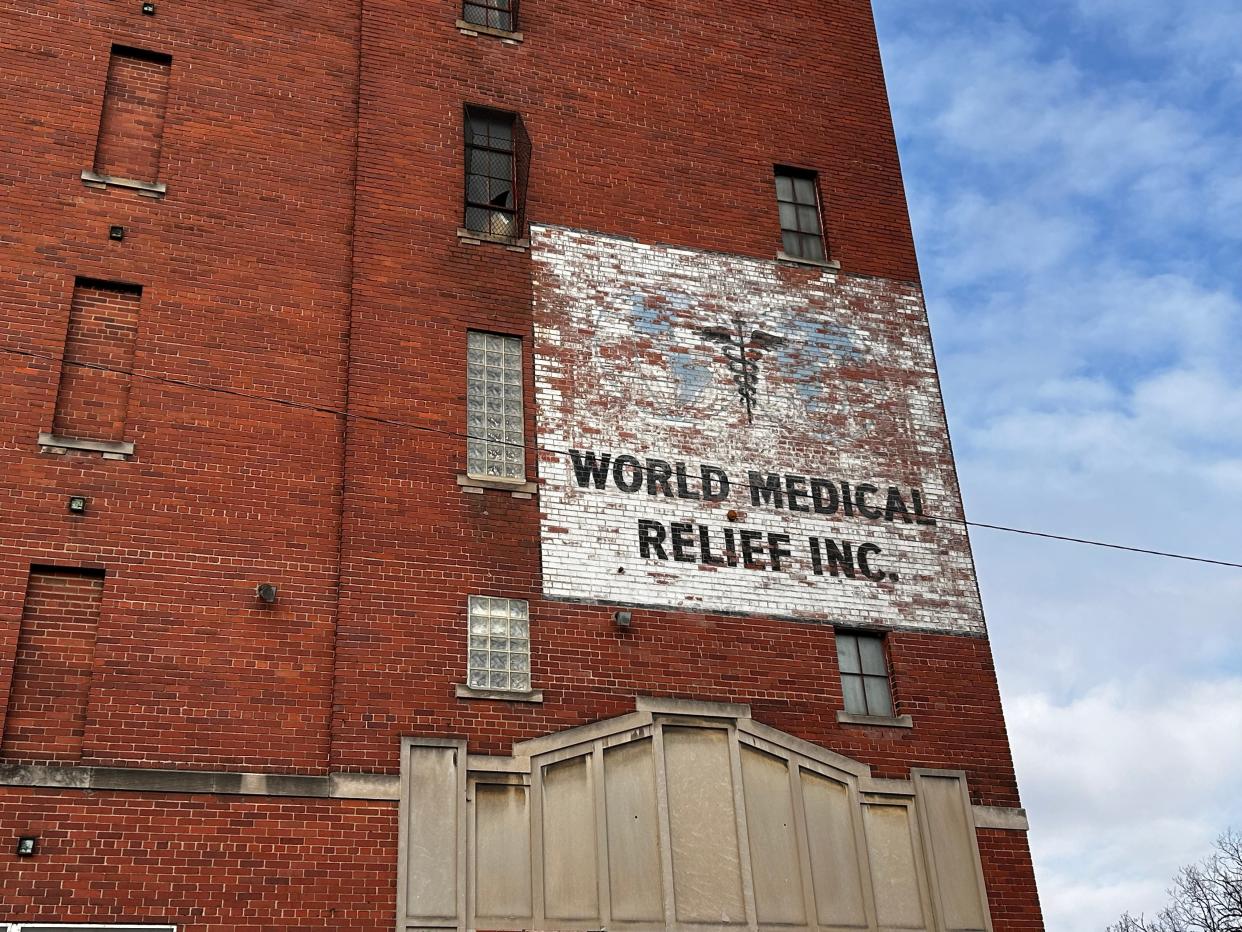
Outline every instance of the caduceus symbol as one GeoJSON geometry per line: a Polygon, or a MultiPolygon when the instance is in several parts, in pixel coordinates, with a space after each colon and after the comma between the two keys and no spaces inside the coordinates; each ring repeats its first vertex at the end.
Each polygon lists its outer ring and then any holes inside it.
{"type": "Polygon", "coordinates": [[[722,345],[722,354],[727,361],[740,397],[747,415],[748,423],[753,424],[754,409],[758,406],[760,377],[759,368],[764,352],[784,342],[782,338],[757,329],[748,332],[748,324],[740,317],[734,317],[732,328],[722,327],[707,328],[701,331],[704,338],[722,345]]]}

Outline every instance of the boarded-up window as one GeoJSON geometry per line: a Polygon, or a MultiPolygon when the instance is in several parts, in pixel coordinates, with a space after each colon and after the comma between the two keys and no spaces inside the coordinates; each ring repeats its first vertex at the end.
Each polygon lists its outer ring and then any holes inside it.
{"type": "Polygon", "coordinates": [[[98,571],[34,566],[30,573],[20,628],[1,751],[5,758],[57,762],[75,761],[80,759],[87,701],[94,659],[96,632],[105,575],[98,571]]]}
{"type": "Polygon", "coordinates": [[[157,181],[171,67],[171,57],[157,53],[114,45],[110,60],[93,170],[100,175],[152,183],[157,181]]]}
{"type": "Polygon", "coordinates": [[[131,372],[142,290],[136,286],[78,278],[74,288],[52,431],[60,437],[106,441],[123,441],[131,378],[131,372]]]}

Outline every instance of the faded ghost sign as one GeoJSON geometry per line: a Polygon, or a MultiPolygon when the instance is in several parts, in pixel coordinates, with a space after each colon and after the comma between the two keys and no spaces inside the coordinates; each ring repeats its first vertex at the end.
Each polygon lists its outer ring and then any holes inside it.
{"type": "Polygon", "coordinates": [[[981,633],[982,621],[921,300],[915,287],[737,257],[643,244],[576,231],[536,226],[532,235],[535,266],[535,339],[545,593],[552,597],[981,633]]]}

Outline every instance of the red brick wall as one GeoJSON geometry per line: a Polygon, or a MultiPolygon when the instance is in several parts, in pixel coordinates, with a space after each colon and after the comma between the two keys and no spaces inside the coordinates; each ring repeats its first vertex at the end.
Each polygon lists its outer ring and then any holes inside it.
{"type": "Polygon", "coordinates": [[[40,762],[72,762],[80,759],[88,694],[91,682],[98,620],[104,583],[103,574],[39,567],[31,571],[22,614],[13,674],[3,726],[0,754],[7,760],[32,760],[40,762]]]}
{"type": "Polygon", "coordinates": [[[93,169],[99,174],[153,183],[159,176],[160,153],[172,62],[165,56],[140,50],[114,47],[111,54],[93,169]]]}
{"type": "MultiPolygon", "coordinates": [[[[632,632],[617,633],[610,608],[539,600],[538,501],[460,493],[454,477],[464,469],[465,332],[471,328],[530,336],[530,257],[497,247],[460,245],[463,102],[520,111],[533,139],[528,213],[533,220],[768,259],[780,248],[771,165],[795,164],[820,171],[828,236],[846,272],[912,281],[917,271],[869,5],[863,0],[795,0],[780,6],[700,0],[533,0],[523,5],[525,43],[516,47],[457,33],[458,0],[365,3],[313,0],[239,4],[160,4],[157,17],[142,17],[136,4],[51,0],[9,11],[0,81],[0,188],[3,192],[0,370],[0,691],[11,677],[31,564],[105,565],[109,572],[81,750],[84,763],[322,773],[329,768],[394,771],[400,734],[468,734],[473,751],[506,752],[512,740],[627,711],[636,692],[753,703],[757,718],[902,776],[913,766],[965,767],[979,802],[1013,806],[1018,798],[986,641],[894,634],[899,706],[916,718],[911,732],[837,726],[840,697],[831,630],[770,619],[637,611],[632,632]],[[40,454],[35,437],[54,420],[67,297],[77,277],[144,284],[125,437],[138,449],[130,462],[40,454]],[[158,162],[165,198],[83,187],[78,176],[96,160],[112,45],[159,50],[175,60],[158,162]],[[465,676],[465,597],[473,592],[531,598],[539,705],[458,701],[451,690],[465,676]],[[268,580],[281,586],[277,604],[262,607],[253,588],[268,580]],[[92,498],[85,519],[65,513],[68,494],[92,498]],[[123,243],[108,240],[109,224],[127,227],[123,243]]],[[[349,803],[286,804],[292,816],[256,816],[255,804],[202,799],[140,804],[153,823],[128,822],[115,802],[102,820],[88,796],[6,792],[26,814],[42,809],[71,836],[85,825],[114,860],[20,864],[25,894],[72,918],[104,917],[108,884],[152,898],[231,900],[228,928],[280,928],[246,916],[240,898],[261,904],[284,870],[316,871],[306,895],[390,920],[391,906],[373,882],[395,878],[394,817],[355,869],[349,803]],[[142,846],[144,837],[190,853],[170,862],[208,884],[195,893],[142,846]],[[300,821],[341,834],[308,861],[300,821]],[[219,859],[228,867],[217,881],[205,865],[219,859]]]]}
{"type": "Polygon", "coordinates": [[[982,830],[977,833],[995,932],[1041,932],[1044,928],[1027,836],[1022,832],[999,830],[982,830]]]}
{"type": "Polygon", "coordinates": [[[125,420],[131,383],[131,370],[140,311],[141,290],[134,287],[79,279],[74,286],[52,429],[55,435],[80,439],[119,441],[124,439],[125,420]]]}
{"type": "Polygon", "coordinates": [[[156,17],[141,16],[139,4],[51,0],[9,8],[5,27],[6,68],[0,70],[0,206],[4,219],[0,273],[0,563],[0,690],[11,675],[27,574],[32,564],[106,566],[110,576],[96,643],[97,669],[82,741],[85,762],[320,773],[327,765],[336,600],[342,421],[324,410],[342,408],[350,296],[357,6],[330,0],[284,0],[260,4],[159,4],[156,17]],[[40,454],[37,437],[54,423],[71,293],[78,278],[143,284],[142,312],[124,438],[137,446],[128,463],[86,453],[40,454]],[[78,176],[93,165],[113,45],[166,52],[177,62],[166,113],[159,173],[169,192],[161,200],[120,188],[88,189],[78,176]],[[264,607],[254,595],[257,583],[278,583],[279,603],[264,607]],[[76,493],[92,500],[85,517],[68,515],[64,502],[76,493]],[[126,227],[123,242],[108,239],[112,224],[126,227]]]}
{"type": "Polygon", "coordinates": [[[266,932],[270,930],[343,929],[377,932],[391,929],[396,909],[396,808],[394,804],[318,800],[59,792],[13,789],[0,794],[0,826],[4,826],[6,850],[21,834],[39,836],[38,856],[18,860],[7,849],[0,861],[0,921],[176,923],[180,932],[266,932]]]}

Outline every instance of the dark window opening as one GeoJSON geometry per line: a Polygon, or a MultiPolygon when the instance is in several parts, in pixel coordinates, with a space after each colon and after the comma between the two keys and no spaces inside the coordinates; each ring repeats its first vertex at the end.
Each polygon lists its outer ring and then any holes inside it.
{"type": "Polygon", "coordinates": [[[784,252],[791,257],[826,262],[826,254],[816,172],[780,166],[776,166],[775,173],[778,205],[784,252]]]}
{"type": "Polygon", "coordinates": [[[890,676],[886,658],[884,641],[881,636],[837,631],[836,636],[837,651],[846,713],[888,717],[894,716],[890,676]]]}
{"type": "Polygon", "coordinates": [[[524,226],[523,205],[523,190],[530,149],[520,118],[513,114],[483,108],[466,107],[466,153],[465,226],[467,230],[513,239],[520,238],[524,226]]]}
{"type": "Polygon", "coordinates": [[[517,28],[517,14],[518,0],[465,0],[463,7],[463,20],[469,23],[513,33],[517,28]]]}

